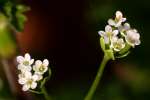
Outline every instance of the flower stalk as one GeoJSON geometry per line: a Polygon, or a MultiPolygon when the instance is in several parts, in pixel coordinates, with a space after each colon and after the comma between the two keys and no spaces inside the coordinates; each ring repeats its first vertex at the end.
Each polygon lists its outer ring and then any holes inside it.
{"type": "Polygon", "coordinates": [[[41,91],[45,98],[45,100],[51,100],[51,99],[48,93],[47,92],[45,87],[43,85],[43,89],[42,87],[41,91]]]}
{"type": "Polygon", "coordinates": [[[122,58],[128,55],[130,52],[131,46],[133,49],[136,45],[140,45],[141,41],[140,40],[140,35],[136,29],[131,28],[129,23],[125,23],[126,19],[127,18],[124,18],[122,13],[119,10],[118,12],[117,10],[115,19],[109,19],[108,21],[108,25],[105,26],[105,31],[100,31],[97,33],[101,36],[100,39],[100,45],[104,53],[104,57],[101,63],[96,76],[91,87],[88,92],[84,99],[85,100],[91,100],[97,88],[103,74],[104,69],[106,65],[109,60],[115,60],[117,58],[122,58]]]}
{"type": "Polygon", "coordinates": [[[91,87],[88,92],[84,100],[91,100],[95,92],[102,77],[104,70],[105,67],[107,63],[111,58],[106,54],[104,54],[104,57],[100,65],[96,76],[93,82],[91,87]]]}

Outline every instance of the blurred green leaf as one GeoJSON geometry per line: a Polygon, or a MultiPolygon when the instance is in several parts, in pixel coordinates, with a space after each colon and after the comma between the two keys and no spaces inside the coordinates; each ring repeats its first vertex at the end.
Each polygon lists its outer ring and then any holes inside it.
{"type": "Polygon", "coordinates": [[[18,5],[16,6],[16,10],[17,10],[15,15],[16,19],[15,23],[16,21],[16,25],[14,22],[13,24],[17,27],[15,28],[19,31],[23,31],[24,27],[24,24],[27,19],[25,15],[23,14],[29,10],[29,7],[22,5],[18,5]]]}
{"type": "Polygon", "coordinates": [[[12,56],[16,51],[16,44],[14,40],[14,37],[11,35],[13,34],[9,27],[9,23],[7,18],[4,14],[0,13],[0,56],[4,57],[4,58],[12,56]]]}
{"type": "Polygon", "coordinates": [[[19,31],[23,31],[24,27],[24,24],[27,19],[25,15],[23,14],[29,10],[29,7],[25,6],[26,5],[16,4],[12,2],[6,2],[3,7],[3,13],[8,17],[9,21],[14,28],[18,31],[21,32],[19,31]]]}

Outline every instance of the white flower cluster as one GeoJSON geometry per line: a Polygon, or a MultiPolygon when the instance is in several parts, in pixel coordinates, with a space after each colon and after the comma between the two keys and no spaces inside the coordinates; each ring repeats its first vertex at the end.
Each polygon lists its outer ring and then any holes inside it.
{"type": "Polygon", "coordinates": [[[34,59],[31,59],[30,55],[27,53],[23,56],[25,57],[21,56],[17,56],[17,59],[16,57],[18,64],[18,66],[17,67],[20,72],[19,76],[18,74],[19,79],[18,80],[19,84],[23,85],[22,90],[24,91],[28,91],[30,89],[35,89],[37,87],[37,83],[41,80],[43,79],[43,75],[48,69],[49,61],[46,59],[43,60],[43,62],[39,60],[35,61],[35,65],[34,63],[34,59]]]}
{"type": "Polygon", "coordinates": [[[140,43],[140,35],[137,31],[137,30],[130,27],[130,24],[125,22],[126,20],[126,18],[124,18],[122,13],[119,10],[118,12],[117,10],[116,15],[114,19],[109,19],[108,21],[108,25],[106,25],[105,30],[106,31],[100,31],[98,32],[100,36],[104,38],[105,44],[108,44],[110,49],[115,50],[113,51],[118,52],[124,48],[125,48],[126,44],[131,45],[129,46],[135,47],[135,45],[139,45],[140,43]]]}

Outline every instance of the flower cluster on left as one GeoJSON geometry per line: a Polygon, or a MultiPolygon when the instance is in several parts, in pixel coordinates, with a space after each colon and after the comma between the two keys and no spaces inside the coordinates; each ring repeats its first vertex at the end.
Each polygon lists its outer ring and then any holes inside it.
{"type": "Polygon", "coordinates": [[[44,61],[38,60],[34,61],[28,53],[26,53],[23,58],[23,56],[17,56],[16,60],[17,60],[18,63],[17,68],[19,71],[18,80],[19,84],[23,85],[22,89],[23,91],[27,91],[31,89],[36,89],[39,82],[43,82],[41,81],[44,80],[43,76],[48,70],[49,61],[46,59],[42,60],[44,61]]]}

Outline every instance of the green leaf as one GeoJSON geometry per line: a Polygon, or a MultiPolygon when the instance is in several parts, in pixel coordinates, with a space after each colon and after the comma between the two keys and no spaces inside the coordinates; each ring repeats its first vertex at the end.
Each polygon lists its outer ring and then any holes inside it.
{"type": "Polygon", "coordinates": [[[19,31],[23,31],[24,27],[24,23],[25,23],[27,19],[25,15],[23,14],[26,12],[30,10],[29,7],[22,5],[17,5],[16,8],[16,15],[15,13],[16,22],[15,20],[16,24],[14,23],[17,30],[19,31]]]}
{"type": "Polygon", "coordinates": [[[9,27],[8,26],[8,20],[6,16],[4,14],[0,13],[0,56],[4,57],[5,58],[10,57],[16,53],[16,47],[17,49],[16,44],[16,43],[12,34],[13,34],[9,27]]]}
{"type": "Polygon", "coordinates": [[[23,14],[26,12],[30,10],[30,8],[24,5],[18,4],[18,5],[12,2],[8,2],[4,4],[3,9],[3,13],[7,16],[10,23],[16,30],[17,31],[23,31],[24,27],[24,25],[27,19],[25,15],[23,14]]]}
{"type": "Polygon", "coordinates": [[[18,12],[23,13],[30,10],[31,9],[27,6],[23,5],[17,5],[16,8],[18,12]]]}
{"type": "Polygon", "coordinates": [[[8,17],[11,22],[12,18],[11,20],[12,16],[12,12],[13,4],[11,2],[7,2],[4,6],[3,9],[4,7],[4,13],[7,15],[5,16],[9,16],[8,17]]]}

